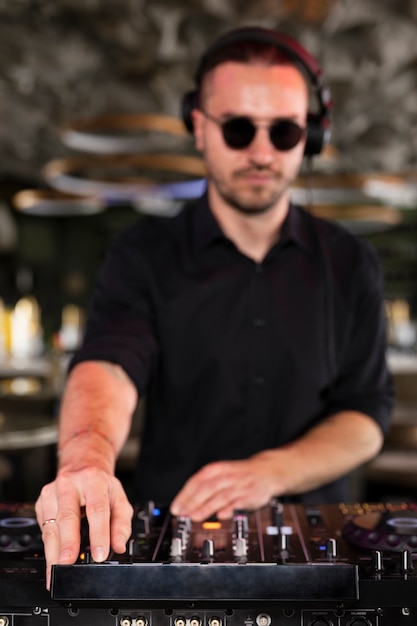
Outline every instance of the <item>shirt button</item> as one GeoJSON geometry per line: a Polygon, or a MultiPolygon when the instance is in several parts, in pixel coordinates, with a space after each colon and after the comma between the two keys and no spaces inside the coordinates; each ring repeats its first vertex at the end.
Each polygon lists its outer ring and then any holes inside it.
{"type": "Polygon", "coordinates": [[[254,318],[252,321],[253,326],[257,328],[260,328],[265,327],[266,323],[265,319],[263,318],[254,318]]]}
{"type": "Polygon", "coordinates": [[[255,376],[253,381],[255,385],[259,386],[263,386],[265,383],[265,378],[262,376],[255,376]]]}

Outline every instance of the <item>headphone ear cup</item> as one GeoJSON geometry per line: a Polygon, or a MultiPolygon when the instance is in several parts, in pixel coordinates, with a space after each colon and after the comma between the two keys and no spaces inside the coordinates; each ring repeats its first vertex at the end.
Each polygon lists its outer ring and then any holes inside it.
{"type": "Polygon", "coordinates": [[[193,133],[193,125],[191,113],[193,109],[199,108],[199,95],[197,90],[193,90],[185,94],[182,101],[182,118],[186,128],[189,132],[193,133]]]}
{"type": "Polygon", "coordinates": [[[307,120],[307,138],[304,152],[306,156],[312,156],[320,154],[326,142],[326,129],[322,118],[315,114],[309,113],[307,120]]]}

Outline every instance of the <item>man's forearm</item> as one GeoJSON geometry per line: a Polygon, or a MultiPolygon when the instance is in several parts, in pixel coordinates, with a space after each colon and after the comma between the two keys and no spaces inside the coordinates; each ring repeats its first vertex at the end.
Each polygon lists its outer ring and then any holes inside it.
{"type": "Polygon", "coordinates": [[[74,368],[70,374],[62,401],[60,414],[58,447],[59,469],[68,469],[73,470],[89,466],[95,466],[110,471],[114,471],[115,461],[129,433],[132,415],[137,403],[137,394],[133,383],[119,366],[105,362],[91,362],[82,362],[74,368]]]}
{"type": "Polygon", "coordinates": [[[271,465],[275,459],[277,465],[278,493],[295,494],[311,490],[334,480],[348,473],[375,456],[381,448],[383,443],[383,434],[377,423],[367,415],[354,411],[344,411],[331,416],[309,431],[299,439],[287,445],[275,450],[266,451],[258,456],[271,454],[271,465]]]}
{"type": "Polygon", "coordinates": [[[379,426],[369,417],[361,413],[346,411],[330,417],[298,439],[282,447],[264,450],[247,459],[227,461],[217,461],[204,466],[189,479],[171,503],[171,512],[175,515],[188,515],[193,519],[200,521],[209,517],[215,513],[222,519],[231,517],[235,509],[244,508],[254,509],[266,505],[271,497],[298,494],[309,491],[343,476],[376,454],[382,445],[383,437],[379,426]]]}

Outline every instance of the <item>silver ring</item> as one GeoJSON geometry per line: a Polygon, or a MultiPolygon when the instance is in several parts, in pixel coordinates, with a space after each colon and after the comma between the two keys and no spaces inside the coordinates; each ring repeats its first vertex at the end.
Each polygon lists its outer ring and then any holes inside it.
{"type": "Polygon", "coordinates": [[[46,519],[42,524],[42,526],[44,526],[48,524],[51,524],[56,523],[56,519],[54,518],[49,518],[51,519],[46,519]]]}

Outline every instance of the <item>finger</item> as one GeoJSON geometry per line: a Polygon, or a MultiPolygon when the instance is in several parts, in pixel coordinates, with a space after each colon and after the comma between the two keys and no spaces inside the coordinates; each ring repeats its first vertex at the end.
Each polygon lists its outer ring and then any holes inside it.
{"type": "Polygon", "coordinates": [[[231,519],[237,509],[251,509],[256,508],[252,503],[253,499],[245,494],[244,490],[240,492],[238,485],[232,485],[215,494],[206,502],[198,508],[194,510],[190,513],[190,517],[196,521],[200,521],[215,514],[219,520],[231,519]]]}
{"type": "Polygon", "coordinates": [[[52,565],[58,563],[60,552],[60,537],[58,524],[55,519],[53,523],[54,518],[47,518],[43,524],[42,529],[42,538],[44,545],[44,553],[46,564],[46,587],[49,591],[51,583],[51,577],[52,565]]]}
{"type": "Polygon", "coordinates": [[[224,510],[223,520],[233,516],[233,494],[231,490],[227,488],[213,495],[204,502],[190,511],[189,515],[191,519],[198,522],[203,521],[217,514],[219,510],[224,510]]]}
{"type": "Polygon", "coordinates": [[[236,510],[244,509],[245,510],[252,510],[255,508],[259,508],[253,506],[250,498],[232,491],[228,493],[229,498],[225,498],[223,503],[219,502],[217,512],[217,516],[219,520],[230,519],[234,514],[236,510]]]}
{"type": "Polygon", "coordinates": [[[111,548],[117,553],[121,553],[125,552],[127,543],[132,533],[132,524],[133,508],[129,502],[125,493],[119,481],[115,479],[115,482],[112,489],[110,505],[111,505],[111,548]]]}
{"type": "Polygon", "coordinates": [[[88,490],[86,494],[86,511],[90,529],[90,544],[94,561],[102,561],[108,556],[110,547],[117,553],[125,553],[127,541],[131,537],[133,509],[119,480],[111,476],[110,482],[100,495],[95,483],[92,497],[88,490]]]}
{"type": "Polygon", "coordinates": [[[172,502],[170,509],[173,515],[190,515],[205,504],[216,492],[225,489],[230,482],[230,480],[227,475],[225,463],[213,463],[204,467],[190,478],[172,502]]]}
{"type": "Polygon", "coordinates": [[[205,497],[200,497],[196,500],[187,502],[187,514],[193,521],[202,521],[211,517],[220,510],[224,510],[224,517],[230,517],[233,513],[233,509],[235,498],[235,483],[230,483],[226,480],[221,484],[217,484],[215,489],[201,490],[201,494],[205,497]],[[226,513],[227,508],[231,510],[231,514],[226,513]]]}
{"type": "Polygon", "coordinates": [[[79,491],[77,487],[70,478],[60,474],[55,481],[56,496],[58,505],[56,519],[59,532],[59,536],[60,550],[57,562],[61,564],[70,564],[75,562],[79,556],[80,546],[80,508],[82,504],[79,491]]]}
{"type": "Polygon", "coordinates": [[[46,564],[46,587],[50,590],[51,568],[52,564],[58,563],[60,548],[59,529],[56,522],[57,509],[58,507],[55,492],[55,484],[52,483],[44,486],[35,504],[35,510],[37,521],[42,533],[42,538],[44,545],[44,552],[46,564]]]}
{"type": "Polygon", "coordinates": [[[221,489],[220,487],[211,493],[210,497],[204,502],[192,510],[189,514],[192,520],[201,521],[210,517],[216,514],[217,518],[222,520],[231,518],[237,509],[253,508],[249,505],[250,501],[246,488],[246,481],[236,476],[234,480],[226,480],[221,489]]]}
{"type": "Polygon", "coordinates": [[[110,487],[108,479],[97,479],[97,476],[89,473],[86,477],[85,492],[85,505],[86,515],[89,526],[89,535],[91,554],[94,561],[101,562],[105,560],[109,554],[110,550],[110,487]]]}
{"type": "Polygon", "coordinates": [[[274,492],[267,485],[265,480],[260,480],[246,479],[242,478],[240,481],[236,481],[235,485],[230,494],[230,499],[223,508],[220,504],[217,514],[219,519],[226,519],[231,517],[235,509],[243,509],[252,510],[260,508],[268,504],[268,503],[274,492]]]}

